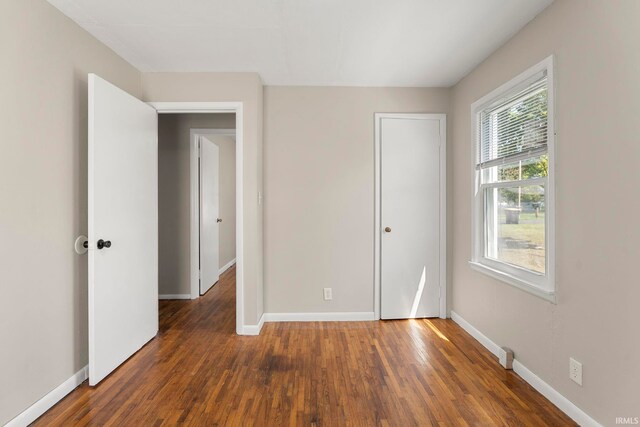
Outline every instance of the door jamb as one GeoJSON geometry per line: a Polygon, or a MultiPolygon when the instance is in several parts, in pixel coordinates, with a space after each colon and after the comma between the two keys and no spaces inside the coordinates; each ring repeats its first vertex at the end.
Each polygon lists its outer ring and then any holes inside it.
{"type": "MultiPolygon", "coordinates": [[[[235,113],[236,119],[236,333],[244,336],[244,278],[243,245],[244,229],[243,192],[244,188],[243,177],[243,102],[149,102],[148,104],[155,108],[158,114],[181,113],[235,113]]],[[[198,211],[192,192],[191,197],[191,222],[198,211]]],[[[193,233],[191,233],[191,253],[194,253],[193,233]]],[[[193,153],[191,153],[191,160],[190,169],[194,171],[193,153]]],[[[193,268],[191,274],[191,290],[193,291],[193,268]]],[[[198,242],[196,241],[195,250],[198,254],[198,242]]],[[[194,167],[197,168],[197,157],[194,167]]],[[[193,144],[190,148],[193,152],[193,144]]],[[[193,172],[190,179],[193,180],[193,172]]]]}
{"type": "Polygon", "coordinates": [[[439,306],[440,318],[447,319],[447,221],[446,164],[446,114],[417,114],[395,113],[375,113],[374,149],[375,157],[374,167],[375,171],[374,214],[374,318],[378,320],[381,318],[381,234],[382,230],[381,217],[381,131],[382,119],[387,118],[423,120],[438,120],[440,132],[440,180],[439,190],[440,194],[440,254],[440,297],[439,306]]]}
{"type": "Polygon", "coordinates": [[[200,297],[200,262],[201,246],[200,223],[200,171],[198,167],[199,152],[198,148],[199,136],[213,135],[236,136],[236,129],[198,129],[192,128],[190,131],[190,193],[191,207],[192,211],[190,217],[190,283],[191,299],[195,299],[200,297]]]}

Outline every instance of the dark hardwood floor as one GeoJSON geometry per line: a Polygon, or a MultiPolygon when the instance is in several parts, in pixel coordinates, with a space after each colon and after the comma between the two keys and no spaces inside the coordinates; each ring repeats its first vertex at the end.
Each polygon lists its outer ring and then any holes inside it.
{"type": "Polygon", "coordinates": [[[160,301],[160,334],[94,389],[84,383],[35,422],[40,426],[71,425],[156,426],[165,425],[302,425],[352,426],[387,425],[392,426],[511,425],[543,426],[576,425],[571,420],[514,373],[503,370],[492,355],[452,321],[440,319],[368,322],[267,323],[258,337],[235,336],[235,267],[222,276],[220,282],[203,297],[193,301],[160,301]]]}

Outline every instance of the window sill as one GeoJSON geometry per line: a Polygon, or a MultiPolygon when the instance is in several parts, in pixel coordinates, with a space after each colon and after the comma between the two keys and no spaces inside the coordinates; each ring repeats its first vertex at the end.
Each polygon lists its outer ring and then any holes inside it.
{"type": "Polygon", "coordinates": [[[504,282],[528,293],[553,303],[556,304],[555,292],[541,289],[537,286],[519,278],[474,261],[469,261],[469,264],[472,269],[504,282]]]}

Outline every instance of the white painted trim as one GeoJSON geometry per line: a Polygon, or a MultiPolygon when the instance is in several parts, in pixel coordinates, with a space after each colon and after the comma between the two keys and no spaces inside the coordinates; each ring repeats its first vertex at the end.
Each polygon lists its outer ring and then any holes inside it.
{"type": "MultiPolygon", "coordinates": [[[[470,266],[475,270],[556,304],[555,289],[555,170],[556,158],[555,99],[554,56],[551,55],[471,104],[471,169],[472,191],[470,195],[471,199],[471,255],[470,266]],[[527,270],[489,259],[484,256],[484,234],[482,190],[479,179],[480,172],[476,169],[478,136],[477,132],[479,112],[494,101],[525,84],[529,84],[533,78],[545,70],[547,74],[548,100],[548,112],[547,119],[549,131],[547,135],[547,152],[549,159],[549,171],[546,179],[545,216],[546,220],[545,241],[547,258],[546,275],[536,274],[527,270]]],[[[503,184],[491,184],[492,188],[503,184]]]]}
{"type": "Polygon", "coordinates": [[[387,118],[425,120],[439,120],[440,132],[440,252],[440,305],[439,309],[440,318],[447,319],[447,213],[446,154],[447,150],[446,139],[446,114],[429,114],[381,113],[375,113],[374,150],[375,187],[374,198],[374,319],[381,319],[381,232],[382,228],[381,219],[381,125],[382,119],[387,118]]]}
{"type": "Polygon", "coordinates": [[[595,427],[602,427],[599,423],[565,397],[518,361],[514,359],[513,364],[513,370],[523,379],[577,423],[582,426],[595,427]]]}
{"type": "Polygon", "coordinates": [[[455,312],[453,310],[451,313],[451,319],[460,326],[494,355],[497,357],[500,349],[500,347],[474,327],[464,319],[455,312]]]}
{"type": "Polygon", "coordinates": [[[192,299],[190,294],[159,294],[159,299],[162,300],[188,300],[192,299]]]}
{"type": "Polygon", "coordinates": [[[220,275],[222,274],[230,268],[236,263],[236,259],[235,258],[223,266],[219,269],[219,273],[220,275]]]}
{"type": "MultiPolygon", "coordinates": [[[[244,147],[243,138],[244,129],[243,102],[148,102],[160,113],[235,113],[236,117],[236,265],[236,334],[244,335],[244,269],[244,213],[243,208],[244,186],[243,173],[244,175],[243,160],[244,147]]],[[[191,217],[193,222],[195,204],[192,193],[191,206],[191,217]]],[[[193,154],[192,152],[190,168],[194,171],[193,154]]],[[[193,266],[192,268],[191,290],[193,295],[193,266]]],[[[193,254],[194,244],[192,240],[190,247],[193,254]]],[[[193,187],[193,172],[190,179],[193,187]]],[[[196,245],[195,251],[199,250],[196,245]]],[[[196,169],[197,167],[197,156],[196,158],[196,169]]]]}
{"type": "Polygon", "coordinates": [[[266,322],[292,322],[331,321],[371,321],[376,320],[374,312],[323,312],[321,313],[264,313],[263,316],[266,322]]]}
{"type": "Polygon", "coordinates": [[[30,424],[61,400],[72,391],[85,381],[88,377],[88,364],[64,382],[48,393],[20,414],[8,422],[4,427],[24,427],[30,424]]]}
{"type": "Polygon", "coordinates": [[[244,313],[244,244],[244,166],[244,151],[243,134],[244,130],[243,107],[241,103],[236,110],[236,210],[236,293],[236,329],[238,334],[243,335],[244,313]]]}
{"type": "Polygon", "coordinates": [[[440,121],[440,136],[441,138],[440,151],[440,237],[440,318],[445,320],[448,316],[447,307],[447,281],[448,283],[447,273],[447,199],[448,191],[447,186],[447,160],[446,115],[442,113],[440,121]]]}
{"type": "Polygon", "coordinates": [[[243,335],[250,335],[255,336],[259,335],[263,326],[265,322],[265,314],[263,313],[257,325],[244,325],[243,327],[243,331],[244,331],[243,335]]]}
{"type": "MultiPolygon", "coordinates": [[[[200,242],[200,198],[199,183],[200,181],[198,163],[199,157],[199,137],[206,135],[219,135],[236,136],[236,129],[200,129],[192,128],[190,131],[190,199],[191,203],[190,224],[190,281],[191,299],[196,299],[200,297],[200,273],[199,256],[201,251],[200,242]]],[[[238,155],[237,150],[236,146],[236,155],[238,155]]],[[[236,185],[236,194],[237,192],[237,183],[236,185]]]]}
{"type": "Polygon", "coordinates": [[[237,113],[238,108],[242,108],[242,102],[148,102],[148,104],[155,108],[159,114],[174,113],[184,114],[187,113],[237,113]]]}
{"type": "MultiPolygon", "coordinates": [[[[581,426],[596,427],[601,427],[601,425],[551,386],[527,368],[520,362],[514,358],[513,367],[514,372],[555,405],[568,416],[581,426]]],[[[500,346],[491,340],[459,315],[453,311],[451,313],[451,319],[478,341],[495,356],[498,357],[500,346]]]]}

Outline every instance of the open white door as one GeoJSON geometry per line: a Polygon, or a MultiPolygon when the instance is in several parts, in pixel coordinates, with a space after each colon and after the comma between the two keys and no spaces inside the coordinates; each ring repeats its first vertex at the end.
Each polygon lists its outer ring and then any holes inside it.
{"type": "Polygon", "coordinates": [[[89,384],[94,386],[155,336],[158,330],[158,261],[157,148],[157,113],[153,108],[97,76],[89,74],[88,225],[89,251],[89,384]]]}
{"type": "Polygon", "coordinates": [[[219,224],[221,220],[219,216],[219,147],[205,137],[200,136],[200,149],[200,267],[201,271],[200,284],[200,294],[202,295],[214,285],[219,279],[219,224]]]}
{"type": "Polygon", "coordinates": [[[381,125],[381,218],[382,223],[381,250],[381,319],[392,319],[436,317],[440,315],[440,245],[441,241],[440,218],[440,120],[425,118],[382,118],[381,125]]]}

